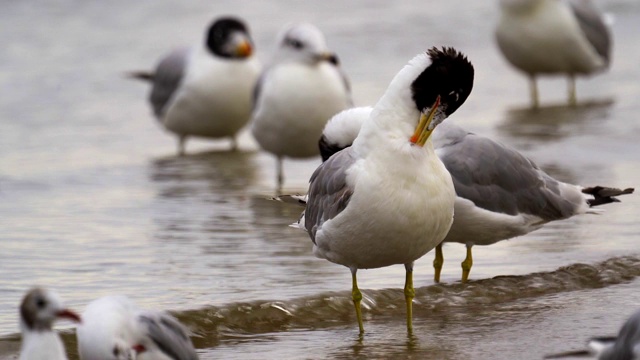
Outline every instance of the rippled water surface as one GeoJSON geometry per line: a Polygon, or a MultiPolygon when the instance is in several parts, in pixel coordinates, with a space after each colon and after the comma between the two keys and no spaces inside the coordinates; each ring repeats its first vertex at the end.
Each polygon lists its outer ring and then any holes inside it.
{"type": "MultiPolygon", "coordinates": [[[[170,47],[200,40],[204,26],[220,14],[239,14],[251,24],[259,56],[266,61],[274,45],[275,34],[285,22],[305,20],[319,25],[349,74],[357,105],[373,104],[394,75],[411,57],[433,45],[452,45],[466,53],[477,68],[473,93],[451,121],[516,147],[557,178],[582,185],[638,186],[640,179],[640,102],[640,48],[636,45],[640,4],[631,0],[598,1],[599,5],[612,15],[615,41],[612,68],[605,74],[578,82],[578,109],[564,107],[566,84],[562,78],[546,78],[540,84],[543,108],[535,113],[527,109],[527,81],[504,62],[492,38],[498,7],[496,2],[377,1],[271,2],[229,1],[203,2],[137,1],[84,2],[36,0],[1,4],[0,103],[0,359],[15,357],[19,346],[17,306],[25,290],[36,283],[56,289],[78,312],[95,297],[116,293],[128,294],[142,306],[169,309],[191,328],[202,359],[393,358],[502,359],[540,359],[544,354],[580,348],[590,335],[614,335],[625,318],[640,307],[640,201],[637,195],[626,196],[599,216],[583,216],[552,224],[532,234],[488,247],[475,247],[470,284],[458,283],[465,246],[455,244],[444,247],[443,285],[433,284],[432,253],[416,262],[415,335],[407,336],[404,323],[403,266],[358,272],[364,295],[365,337],[359,338],[351,301],[349,270],[314,257],[307,234],[286,226],[296,220],[302,208],[269,200],[275,186],[275,160],[259,151],[248,133],[242,134],[240,152],[226,152],[226,142],[191,141],[183,158],[175,156],[175,139],[158,127],[146,102],[148,88],[121,76],[125,71],[151,68],[170,47]]],[[[319,159],[285,162],[286,192],[302,193],[319,159]]],[[[70,357],[76,357],[73,331],[63,330],[70,357]]]]}

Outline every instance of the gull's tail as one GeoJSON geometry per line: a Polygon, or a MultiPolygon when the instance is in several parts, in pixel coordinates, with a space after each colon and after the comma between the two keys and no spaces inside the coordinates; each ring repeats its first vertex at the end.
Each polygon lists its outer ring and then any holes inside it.
{"type": "Polygon", "coordinates": [[[615,197],[621,195],[630,194],[634,192],[634,188],[630,188],[622,189],[606,187],[598,186],[581,189],[583,193],[593,196],[593,199],[588,199],[587,204],[591,207],[614,202],[621,202],[615,197]]]}
{"type": "Polygon", "coordinates": [[[136,79],[144,81],[153,82],[155,78],[155,73],[150,72],[146,71],[132,71],[124,73],[126,74],[124,75],[128,78],[136,79]]]}
{"type": "Polygon", "coordinates": [[[279,201],[284,203],[288,203],[295,204],[302,206],[306,206],[307,200],[307,195],[279,195],[281,196],[277,196],[270,198],[270,200],[279,201]]]}
{"type": "MultiPolygon", "coordinates": [[[[280,195],[268,199],[272,200],[277,201],[285,203],[295,204],[304,207],[306,207],[308,197],[305,195],[280,195]]],[[[301,215],[296,222],[295,222],[288,226],[299,229],[306,231],[305,224],[305,212],[303,211],[301,215]]]]}

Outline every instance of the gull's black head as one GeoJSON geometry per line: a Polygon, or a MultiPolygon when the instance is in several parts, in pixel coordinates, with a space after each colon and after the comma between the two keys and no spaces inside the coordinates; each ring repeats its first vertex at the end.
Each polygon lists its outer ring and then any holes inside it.
{"type": "Polygon", "coordinates": [[[239,19],[231,17],[224,17],[216,20],[209,28],[206,40],[206,46],[212,53],[219,57],[231,59],[239,59],[248,57],[252,52],[252,41],[247,26],[239,19]]]}
{"type": "Polygon", "coordinates": [[[415,80],[411,85],[412,95],[414,101],[419,111],[423,112],[433,106],[438,96],[440,96],[440,106],[447,116],[453,113],[465,102],[473,87],[474,69],[472,65],[464,55],[451,47],[443,47],[440,49],[434,47],[426,51],[431,60],[431,65],[426,68],[415,80]]]}

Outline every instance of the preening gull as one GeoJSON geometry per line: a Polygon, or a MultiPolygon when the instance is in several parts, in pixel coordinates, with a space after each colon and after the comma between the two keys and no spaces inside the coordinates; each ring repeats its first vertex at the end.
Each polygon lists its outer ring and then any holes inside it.
{"type": "Polygon", "coordinates": [[[30,290],[23,299],[20,308],[20,321],[22,340],[19,360],[66,360],[67,357],[63,343],[56,332],[52,328],[54,322],[59,319],[64,318],[77,322],[81,321],[80,317],[75,313],[64,307],[60,298],[56,293],[42,288],[37,287],[30,290]]]}
{"type": "Polygon", "coordinates": [[[545,356],[545,359],[550,359],[582,357],[594,357],[600,360],[629,360],[640,359],[640,311],[637,311],[627,320],[620,330],[617,336],[609,337],[599,337],[591,338],[588,343],[589,349],[585,350],[572,351],[551,355],[545,356]]]}
{"type": "Polygon", "coordinates": [[[364,330],[360,306],[362,295],[357,286],[356,273],[358,269],[378,268],[403,263],[406,269],[405,295],[407,310],[407,329],[412,332],[413,263],[441,242],[447,233],[452,222],[455,193],[450,175],[434,152],[430,137],[433,129],[463,104],[471,91],[473,83],[473,67],[466,57],[452,48],[434,49],[416,56],[394,78],[386,91],[375,106],[352,146],[335,154],[321,165],[311,177],[304,217],[299,226],[307,231],[314,243],[313,251],[316,256],[350,268],[352,275],[352,297],[361,334],[364,330]]]}
{"type": "Polygon", "coordinates": [[[283,157],[306,158],[318,155],[317,142],[327,121],[334,115],[352,105],[349,84],[339,67],[336,55],[329,50],[324,36],[319,29],[307,22],[287,27],[279,36],[279,44],[271,63],[262,74],[255,89],[252,133],[261,148],[277,157],[277,187],[279,193],[284,181],[282,165],[283,157]]]}
{"type": "MultiPolygon", "coordinates": [[[[553,178],[540,169],[535,163],[514,149],[487,138],[469,132],[450,122],[445,122],[437,128],[432,136],[435,152],[452,176],[456,192],[454,221],[449,232],[443,242],[455,242],[467,245],[467,255],[462,264],[462,281],[467,282],[473,261],[471,248],[475,245],[489,245],[534,231],[551,221],[566,219],[576,215],[600,213],[592,207],[618,201],[615,196],[632,193],[633,189],[619,189],[599,186],[587,187],[565,183],[553,178]]],[[[338,114],[328,122],[319,144],[324,159],[349,146],[357,134],[357,128],[368,119],[371,108],[353,108],[338,114]]],[[[435,271],[434,279],[438,283],[443,263],[442,244],[436,246],[435,271]]]]}
{"type": "Polygon", "coordinates": [[[505,58],[514,66],[529,76],[532,107],[537,108],[539,104],[536,76],[540,74],[566,74],[568,78],[568,89],[569,105],[576,106],[575,75],[589,75],[606,69],[610,63],[611,43],[610,32],[602,16],[590,0],[499,0],[502,12],[496,31],[497,43],[505,58]]]}
{"type": "Polygon", "coordinates": [[[234,150],[237,146],[235,135],[250,121],[252,91],[260,72],[260,65],[252,50],[253,46],[248,27],[242,20],[232,17],[224,17],[216,20],[208,29],[205,40],[200,44],[190,48],[175,49],[160,61],[154,73],[142,72],[129,73],[132,77],[152,82],[151,94],[149,99],[155,115],[165,128],[179,137],[178,152],[184,155],[186,138],[190,136],[210,138],[230,138],[234,150]]]}
{"type": "Polygon", "coordinates": [[[77,328],[78,350],[81,359],[88,360],[96,359],[109,360],[126,360],[131,358],[146,359],[179,360],[194,360],[198,358],[188,334],[187,329],[172,316],[164,312],[143,310],[139,309],[135,303],[125,296],[106,296],[91,302],[84,311],[82,325],[77,328]]]}

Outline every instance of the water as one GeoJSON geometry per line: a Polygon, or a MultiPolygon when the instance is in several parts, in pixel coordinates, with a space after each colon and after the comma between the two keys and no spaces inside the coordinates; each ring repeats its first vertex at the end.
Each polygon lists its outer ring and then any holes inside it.
{"type": "MultiPolygon", "coordinates": [[[[226,153],[224,142],[191,141],[185,157],[175,157],[176,141],[158,127],[146,102],[147,87],[123,78],[124,71],[151,68],[166,49],[200,39],[203,26],[220,14],[239,14],[250,23],[261,59],[267,59],[282,23],[307,19],[321,27],[350,76],[357,105],[373,104],[396,72],[415,54],[433,45],[453,45],[466,53],[477,68],[474,92],[452,119],[465,127],[518,148],[559,179],[586,185],[636,186],[640,184],[638,79],[637,25],[640,4],[631,0],[599,1],[599,5],[613,15],[615,43],[612,68],[606,74],[578,82],[579,109],[564,108],[566,83],[560,78],[543,79],[540,88],[544,109],[538,112],[527,111],[527,81],[505,63],[494,44],[492,31],[497,18],[497,4],[490,2],[404,2],[326,1],[321,3],[228,1],[174,3],[169,1],[51,2],[37,1],[3,3],[0,18],[3,45],[0,55],[0,250],[0,359],[15,357],[19,345],[17,306],[26,288],[38,283],[55,289],[78,311],[97,296],[126,293],[143,306],[170,310],[191,328],[202,359],[289,358],[411,358],[536,359],[548,353],[580,348],[590,335],[612,335],[639,304],[639,197],[627,196],[598,216],[584,216],[553,224],[527,236],[488,247],[475,247],[470,285],[458,284],[465,247],[453,244],[444,247],[443,285],[433,285],[430,253],[416,263],[415,335],[408,338],[404,325],[403,266],[361,272],[358,280],[363,291],[366,336],[359,338],[351,304],[349,270],[313,257],[307,235],[286,226],[297,219],[301,208],[268,200],[275,186],[274,159],[258,151],[255,143],[246,132],[241,139],[242,152],[226,153]]],[[[285,162],[287,192],[302,193],[319,159],[285,162]]],[[[64,331],[70,357],[76,356],[73,332],[64,331]]]]}

